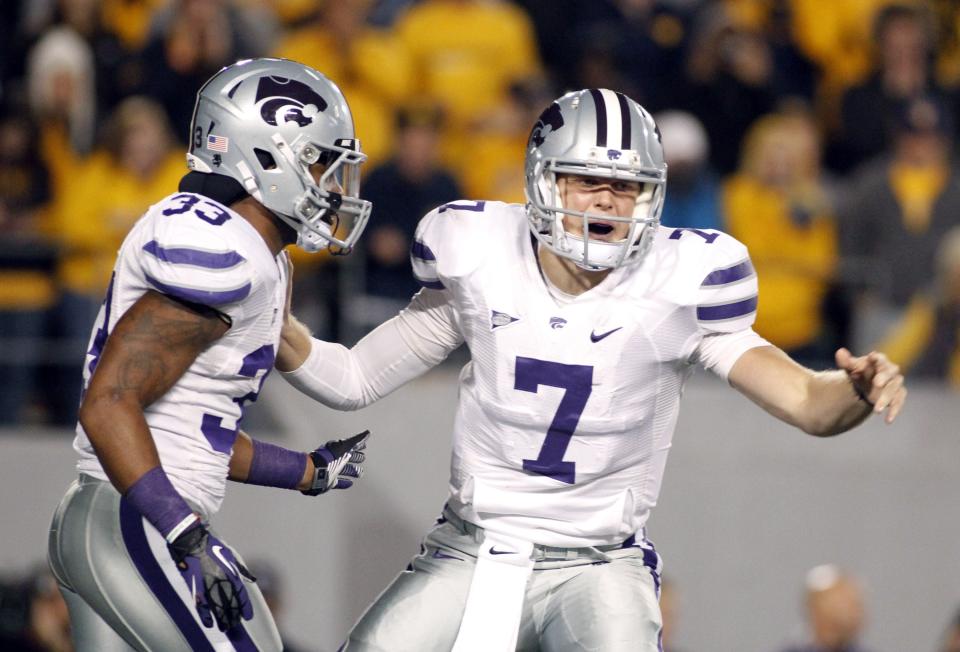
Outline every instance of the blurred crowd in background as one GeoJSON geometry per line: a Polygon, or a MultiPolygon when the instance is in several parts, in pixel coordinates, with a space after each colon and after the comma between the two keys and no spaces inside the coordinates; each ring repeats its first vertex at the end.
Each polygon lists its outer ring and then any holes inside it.
{"type": "Polygon", "coordinates": [[[131,225],[151,203],[174,191],[185,170],[184,152],[196,90],[217,69],[240,58],[269,55],[291,58],[317,68],[339,84],[348,98],[367,160],[361,193],[374,202],[374,215],[357,253],[344,258],[296,255],[296,311],[320,336],[350,343],[401,307],[416,289],[406,261],[418,217],[437,205],[459,198],[523,202],[523,162],[528,131],[547,102],[567,90],[588,87],[617,88],[642,103],[658,119],[670,170],[663,221],[667,226],[723,229],[748,245],[761,281],[757,331],[807,365],[824,369],[841,343],[859,352],[883,347],[911,378],[960,386],[960,173],[954,161],[960,119],[960,4],[952,0],[913,2],[882,0],[226,0],[13,0],[0,4],[0,378],[0,423],[72,425],[79,398],[81,361],[118,246],[131,225]]]}

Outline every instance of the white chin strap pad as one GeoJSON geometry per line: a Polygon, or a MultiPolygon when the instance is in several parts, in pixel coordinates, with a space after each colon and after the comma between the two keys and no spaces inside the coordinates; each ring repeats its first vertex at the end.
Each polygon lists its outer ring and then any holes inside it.
{"type": "Polygon", "coordinates": [[[306,229],[304,229],[298,232],[297,246],[308,253],[317,253],[326,247],[327,241],[315,233],[306,229]]]}
{"type": "MultiPolygon", "coordinates": [[[[301,225],[298,230],[297,246],[308,253],[315,253],[321,251],[329,246],[329,240],[322,234],[317,232],[305,225],[301,225]]],[[[329,234],[329,228],[323,223],[317,225],[319,229],[329,234]]]]}
{"type": "Polygon", "coordinates": [[[532,558],[533,544],[528,541],[487,531],[478,551],[478,557],[458,635],[451,652],[513,652],[516,648],[527,584],[534,565],[532,558]]]}

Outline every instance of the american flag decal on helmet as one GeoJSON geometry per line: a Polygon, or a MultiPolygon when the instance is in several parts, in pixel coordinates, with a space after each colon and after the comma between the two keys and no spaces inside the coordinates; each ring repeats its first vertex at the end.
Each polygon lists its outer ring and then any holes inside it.
{"type": "Polygon", "coordinates": [[[209,150],[224,153],[228,152],[229,140],[227,137],[210,134],[207,138],[206,148],[209,150]]]}

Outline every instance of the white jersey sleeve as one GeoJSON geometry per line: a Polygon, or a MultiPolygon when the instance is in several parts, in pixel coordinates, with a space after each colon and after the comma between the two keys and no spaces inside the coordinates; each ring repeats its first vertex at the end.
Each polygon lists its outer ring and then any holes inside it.
{"type": "Polygon", "coordinates": [[[226,229],[218,229],[230,216],[212,203],[206,202],[203,208],[194,207],[196,195],[184,193],[167,200],[168,206],[159,210],[165,218],[151,221],[135,258],[148,287],[181,300],[213,307],[235,319],[241,317],[242,302],[250,296],[257,271],[230,239],[224,237],[226,229]],[[192,208],[191,215],[180,217],[192,208]]]}
{"type": "Polygon", "coordinates": [[[443,205],[427,214],[418,225],[411,250],[411,262],[415,279],[425,288],[437,290],[449,290],[450,282],[467,274],[482,264],[483,258],[489,247],[502,247],[502,242],[486,242],[489,237],[497,235],[492,229],[477,228],[478,224],[489,223],[490,217],[484,214],[484,210],[489,202],[461,200],[443,205]]]}
{"type": "Polygon", "coordinates": [[[732,367],[742,354],[752,348],[770,344],[752,330],[758,305],[758,289],[757,276],[745,245],[728,235],[718,231],[701,231],[704,242],[704,265],[700,272],[701,278],[696,298],[696,319],[702,337],[693,358],[707,369],[726,380],[732,367]]]}
{"type": "Polygon", "coordinates": [[[295,388],[325,405],[342,410],[360,409],[382,398],[441,362],[465,340],[458,327],[458,317],[438,268],[437,252],[445,252],[453,233],[443,231],[449,220],[435,218],[448,209],[441,207],[425,216],[418,227],[411,253],[412,264],[416,278],[424,287],[398,315],[378,327],[349,349],[339,344],[313,339],[309,356],[299,368],[282,374],[295,388]]]}
{"type": "Polygon", "coordinates": [[[300,367],[283,375],[292,386],[326,406],[341,410],[357,410],[372,404],[438,364],[463,341],[451,322],[449,305],[443,300],[441,292],[422,290],[399,315],[382,324],[364,337],[351,350],[339,344],[312,339],[310,354],[300,367]]]}
{"type": "Polygon", "coordinates": [[[697,296],[696,314],[699,327],[704,333],[731,333],[751,327],[755,320],[758,301],[758,289],[757,276],[745,246],[730,236],[717,231],[705,232],[717,237],[705,248],[704,266],[697,296]]]}

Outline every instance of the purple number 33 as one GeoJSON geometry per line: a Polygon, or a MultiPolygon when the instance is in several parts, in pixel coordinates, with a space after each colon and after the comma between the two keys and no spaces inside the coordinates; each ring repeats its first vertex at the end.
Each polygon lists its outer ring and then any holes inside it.
{"type": "Polygon", "coordinates": [[[547,476],[568,484],[575,483],[575,462],[562,460],[592,390],[593,366],[566,364],[523,357],[517,357],[515,373],[515,389],[535,393],[540,385],[560,388],[565,390],[536,460],[523,459],[523,470],[547,476]]]}

